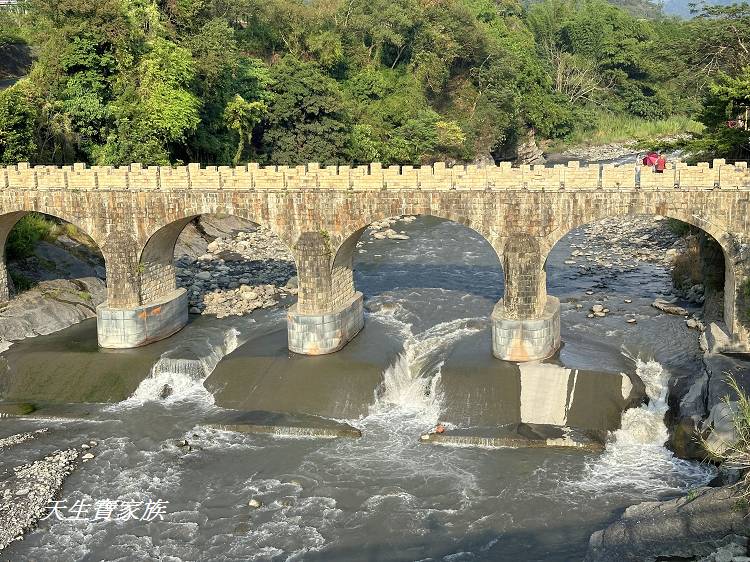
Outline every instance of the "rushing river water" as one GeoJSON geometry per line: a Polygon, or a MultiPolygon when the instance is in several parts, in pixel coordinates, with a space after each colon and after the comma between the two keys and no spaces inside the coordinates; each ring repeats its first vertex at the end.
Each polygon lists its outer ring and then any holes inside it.
{"type": "Polygon", "coordinates": [[[365,236],[355,262],[357,287],[365,293],[368,310],[365,330],[341,352],[327,357],[291,357],[286,350],[284,311],[260,312],[246,318],[196,319],[175,337],[140,350],[113,352],[96,350],[95,327],[91,321],[54,335],[21,342],[3,354],[8,366],[0,389],[9,397],[76,403],[58,408],[65,418],[1,420],[4,434],[50,426],[51,433],[5,452],[0,463],[3,470],[57,449],[96,439],[96,459],[81,466],[65,483],[62,499],[73,505],[75,501],[164,499],[169,502],[163,521],[46,521],[8,552],[12,560],[548,560],[581,560],[590,534],[615,518],[627,504],[684,493],[712,477],[708,468],[676,459],[662,446],[668,436],[664,421],[668,377],[699,368],[696,333],[687,330],[681,318],[662,315],[648,304],[669,289],[669,275],[661,266],[598,268],[588,272],[564,263],[581,232],[573,232],[556,247],[548,262],[548,292],[561,297],[563,348],[557,358],[543,367],[516,366],[491,358],[488,316],[502,293],[502,271],[493,250],[475,233],[454,223],[424,217],[403,228],[412,239],[375,241],[365,236]],[[459,426],[487,427],[524,422],[614,430],[602,454],[576,450],[449,447],[420,444],[418,436],[440,421],[459,426]],[[324,439],[238,434],[205,427],[204,423],[221,416],[224,408],[317,414],[348,422],[363,431],[361,439],[324,439]],[[621,375],[639,375],[650,403],[620,414],[624,395],[640,381],[621,375]],[[589,306],[604,299],[612,311],[606,318],[586,319],[589,306]],[[636,314],[638,325],[625,324],[624,312],[636,314]],[[253,497],[263,502],[258,510],[247,506],[253,497]],[[172,395],[159,399],[166,384],[172,395]],[[185,438],[191,449],[174,444],[185,438]]]}

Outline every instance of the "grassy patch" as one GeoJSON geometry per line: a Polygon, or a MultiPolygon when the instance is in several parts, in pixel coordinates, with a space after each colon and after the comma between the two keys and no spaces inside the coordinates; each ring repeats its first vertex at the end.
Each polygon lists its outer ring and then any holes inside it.
{"type": "Polygon", "coordinates": [[[42,296],[53,299],[57,299],[60,295],[62,291],[58,288],[54,288],[44,287],[41,291],[42,296]]]}
{"type": "Polygon", "coordinates": [[[41,257],[37,257],[41,267],[47,271],[53,272],[58,268],[54,261],[41,257]]]}
{"type": "Polygon", "coordinates": [[[653,148],[652,144],[657,139],[682,134],[697,134],[703,130],[703,125],[687,117],[681,116],[676,116],[654,121],[627,115],[619,115],[599,110],[594,110],[589,113],[591,117],[589,124],[574,133],[560,145],[553,147],[560,150],[571,146],[592,146],[633,141],[646,148],[653,148]]]}
{"type": "Polygon", "coordinates": [[[50,239],[54,225],[54,223],[40,214],[36,213],[29,213],[21,218],[15,225],[9,234],[6,244],[6,252],[9,259],[23,259],[33,255],[37,244],[42,240],[50,239]]]}
{"type": "Polygon", "coordinates": [[[51,239],[55,240],[61,236],[65,236],[76,242],[89,248],[98,251],[98,248],[96,244],[87,234],[71,223],[63,222],[54,223],[51,229],[50,234],[51,239]]]}
{"type": "Polygon", "coordinates": [[[35,404],[28,402],[0,402],[0,415],[5,414],[13,416],[24,415],[30,414],[37,410],[37,408],[35,404]]]}
{"type": "Polygon", "coordinates": [[[27,415],[34,412],[37,409],[35,405],[31,403],[22,403],[18,405],[18,411],[20,415],[27,415]]]}
{"type": "Polygon", "coordinates": [[[93,297],[92,296],[90,292],[86,291],[77,291],[76,294],[80,299],[87,302],[91,302],[93,297]]]}

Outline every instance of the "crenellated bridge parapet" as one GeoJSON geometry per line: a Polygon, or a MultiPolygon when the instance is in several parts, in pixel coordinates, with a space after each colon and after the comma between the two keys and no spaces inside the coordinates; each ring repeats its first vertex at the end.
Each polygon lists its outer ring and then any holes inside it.
{"type": "Polygon", "coordinates": [[[253,163],[238,167],[189,165],[175,167],[131,165],[118,167],[77,164],[70,166],[31,166],[25,163],[0,169],[0,188],[52,190],[60,189],[83,190],[310,190],[316,189],[354,191],[412,189],[423,190],[513,190],[522,189],[552,191],[564,189],[588,190],[597,189],[750,189],[750,171],[746,162],[728,163],[724,160],[714,160],[712,164],[703,162],[692,166],[681,162],[670,163],[662,174],[637,164],[582,165],[578,162],[549,166],[540,165],[513,167],[509,162],[494,166],[456,165],[448,168],[444,162],[426,166],[392,166],[384,168],[378,163],[354,167],[346,166],[323,166],[313,163],[296,166],[262,166],[253,163]]]}

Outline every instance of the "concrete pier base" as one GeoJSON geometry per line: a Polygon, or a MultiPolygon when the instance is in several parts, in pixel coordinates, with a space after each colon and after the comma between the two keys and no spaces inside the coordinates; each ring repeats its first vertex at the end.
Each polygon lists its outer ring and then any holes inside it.
{"type": "Polygon", "coordinates": [[[314,314],[302,314],[296,312],[296,304],[290,308],[288,314],[288,346],[291,351],[301,354],[318,355],[332,353],[342,348],[357,335],[364,325],[363,295],[358,291],[352,299],[343,306],[333,311],[314,314]]]}
{"type": "Polygon", "coordinates": [[[545,359],[553,355],[560,347],[560,301],[556,298],[548,295],[544,311],[541,317],[532,319],[515,319],[507,318],[504,314],[503,299],[497,303],[492,314],[492,336],[493,356],[507,361],[522,362],[545,359]]]}
{"type": "Polygon", "coordinates": [[[97,307],[97,328],[99,345],[104,348],[132,348],[142,346],[169,337],[185,326],[188,320],[188,297],[185,288],[180,288],[156,302],[129,309],[108,308],[106,302],[97,307]]]}

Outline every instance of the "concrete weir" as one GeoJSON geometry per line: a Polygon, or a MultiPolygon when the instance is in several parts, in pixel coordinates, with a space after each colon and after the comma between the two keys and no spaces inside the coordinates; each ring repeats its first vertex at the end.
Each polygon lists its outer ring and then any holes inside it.
{"type": "Polygon", "coordinates": [[[509,318],[506,314],[503,300],[499,301],[494,308],[492,316],[492,340],[493,354],[502,360],[520,362],[546,359],[555,353],[559,349],[561,341],[560,334],[560,301],[556,297],[547,296],[546,304],[542,314],[539,318],[525,319],[509,318]]]}
{"type": "Polygon", "coordinates": [[[314,314],[306,314],[298,313],[296,304],[290,308],[288,314],[288,346],[291,351],[301,354],[318,355],[332,353],[342,348],[360,332],[364,325],[363,294],[357,291],[352,298],[342,306],[335,310],[330,312],[314,314]]]}
{"type": "Polygon", "coordinates": [[[180,288],[156,302],[128,309],[120,308],[108,308],[106,302],[97,307],[97,328],[99,345],[104,348],[130,348],[142,346],[171,336],[187,324],[188,318],[188,297],[185,288],[180,288]]]}

